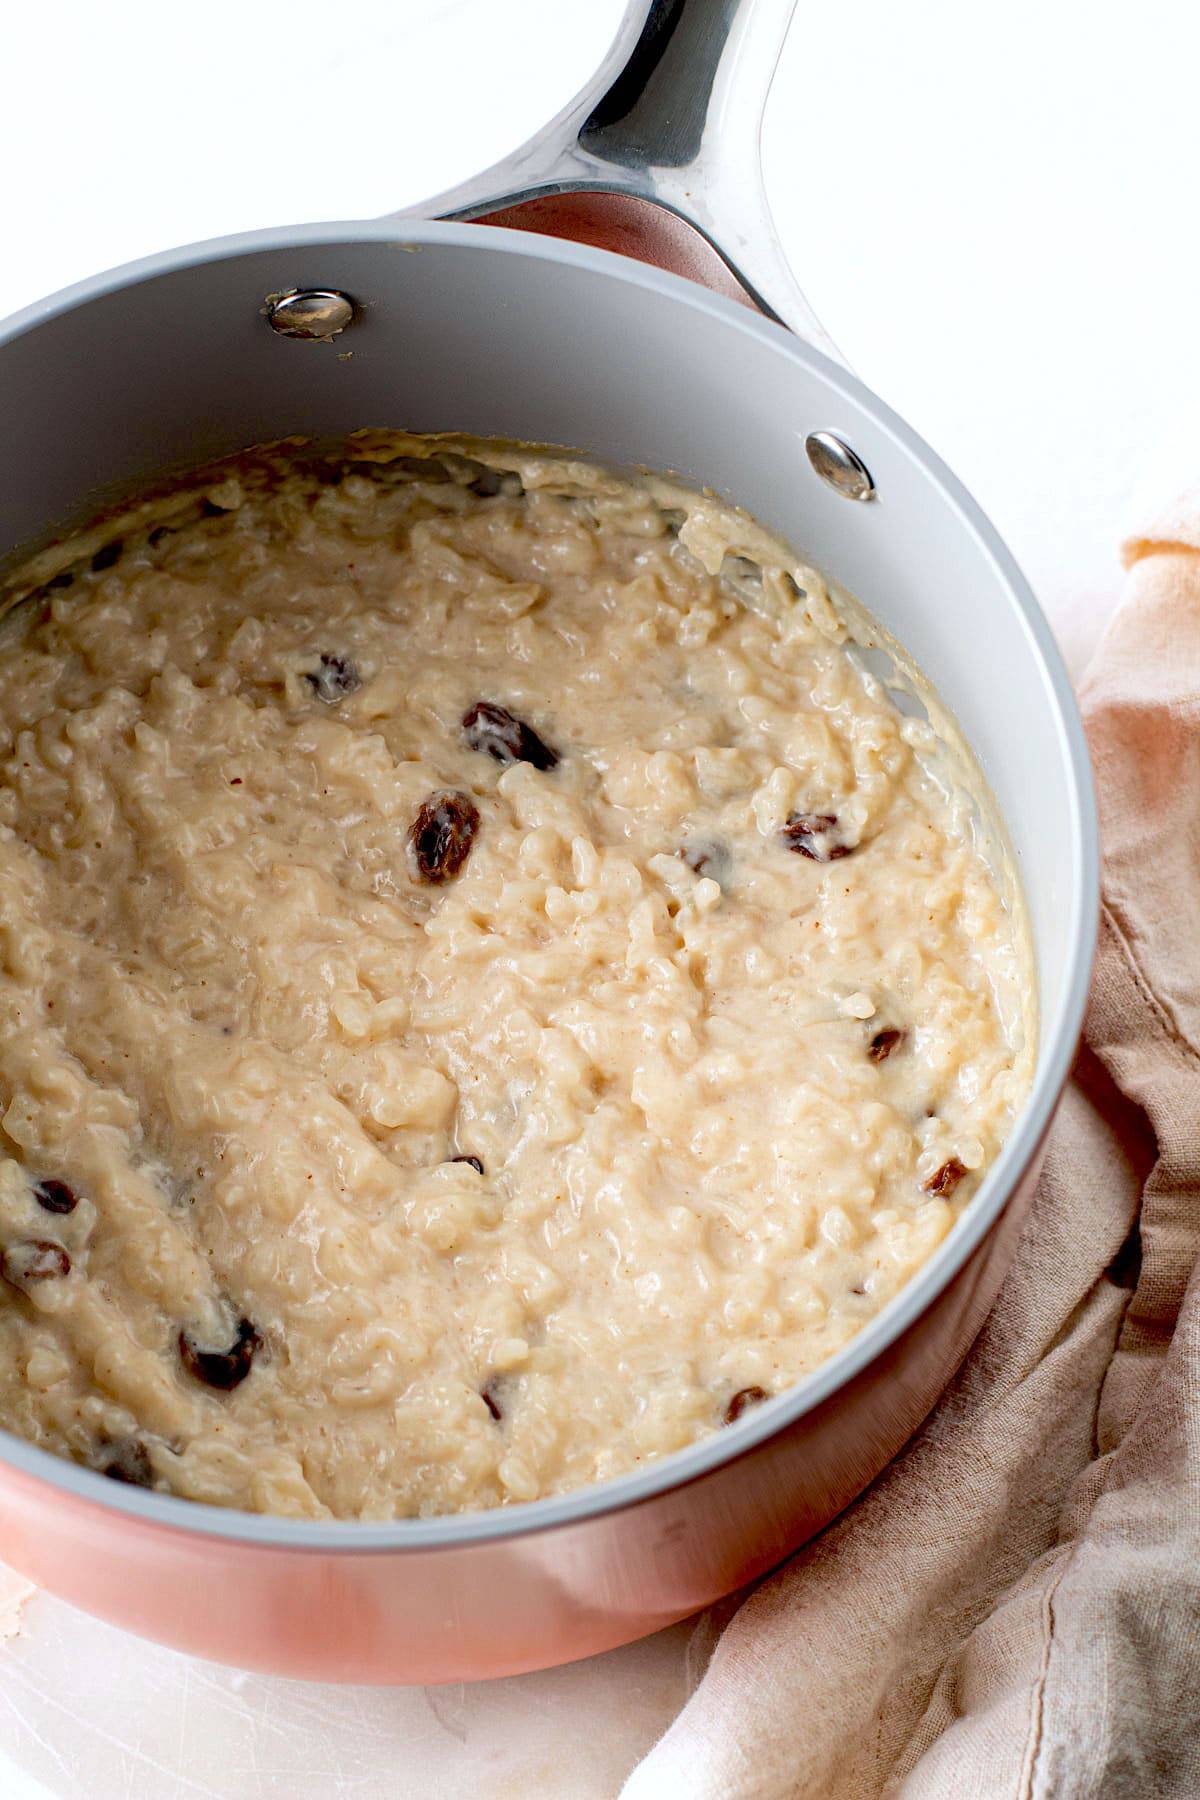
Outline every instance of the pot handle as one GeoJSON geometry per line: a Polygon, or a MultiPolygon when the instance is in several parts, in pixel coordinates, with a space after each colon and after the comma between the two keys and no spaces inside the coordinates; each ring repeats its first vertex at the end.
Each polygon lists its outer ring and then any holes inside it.
{"type": "Polygon", "coordinates": [[[763,109],[796,0],[630,0],[616,38],[595,77],[558,116],[511,155],[464,183],[396,215],[458,219],[539,232],[601,246],[683,275],[758,309],[833,358],[842,360],[796,283],[775,231],[762,182],[760,144],[763,109]]]}

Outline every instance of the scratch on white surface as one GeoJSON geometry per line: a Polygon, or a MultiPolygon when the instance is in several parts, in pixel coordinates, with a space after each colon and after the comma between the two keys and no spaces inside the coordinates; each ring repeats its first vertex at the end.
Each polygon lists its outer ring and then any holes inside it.
{"type": "Polygon", "coordinates": [[[434,1717],[445,1730],[463,1744],[467,1742],[465,1691],[462,1682],[445,1687],[424,1687],[423,1692],[425,1700],[434,1717]]]}
{"type": "MultiPolygon", "coordinates": [[[[180,1688],[174,1765],[177,1770],[185,1766],[187,1739],[191,1718],[192,1683],[193,1673],[191,1664],[186,1664],[183,1670],[180,1688]]],[[[132,1784],[130,1779],[127,1785],[130,1800],[132,1800],[132,1784]]]]}
{"type": "MultiPolygon", "coordinates": [[[[150,1769],[161,1779],[156,1791],[163,1796],[172,1782],[176,1792],[187,1791],[208,1800],[226,1800],[226,1796],[207,1782],[197,1781],[153,1756],[129,1739],[103,1727],[93,1718],[87,1727],[97,1738],[150,1769]]],[[[27,1708],[18,1708],[11,1702],[16,1717],[26,1731],[66,1774],[76,1775],[78,1771],[65,1762],[57,1744],[37,1731],[31,1722],[34,1696],[40,1708],[51,1710],[68,1722],[62,1741],[70,1744],[78,1737],[78,1718],[70,1707],[40,1686],[31,1683],[21,1670],[17,1678],[29,1694],[31,1705],[27,1708]]],[[[131,1768],[126,1779],[127,1792],[133,1792],[131,1768]]]]}
{"type": "MultiPolygon", "coordinates": [[[[51,1764],[69,1779],[72,1771],[57,1743],[42,1734],[10,1695],[0,1692],[0,1699],[6,1704],[13,1716],[15,1724],[29,1734],[51,1764]]],[[[9,1734],[5,1731],[2,1735],[7,1738],[9,1734]]]]}

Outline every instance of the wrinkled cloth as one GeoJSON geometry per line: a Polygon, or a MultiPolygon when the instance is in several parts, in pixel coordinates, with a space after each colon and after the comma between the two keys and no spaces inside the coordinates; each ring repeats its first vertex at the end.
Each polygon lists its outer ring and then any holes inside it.
{"type": "Polygon", "coordinates": [[[912,1800],[1078,1800],[1200,1796],[1200,1028],[1200,495],[1177,501],[1126,546],[1127,593],[1080,689],[1100,798],[1104,868],[1101,936],[1084,1040],[1017,1255],[991,1316],[949,1391],[906,1450],[837,1522],[741,1603],[724,1629],[683,1712],[626,1784],[624,1800],[864,1800],[880,1794],[912,1800]]]}

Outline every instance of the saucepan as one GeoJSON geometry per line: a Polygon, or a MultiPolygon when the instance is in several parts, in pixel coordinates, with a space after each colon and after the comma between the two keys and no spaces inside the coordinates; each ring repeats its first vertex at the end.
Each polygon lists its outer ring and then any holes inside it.
{"type": "Polygon", "coordinates": [[[242,1514],[117,1484],[0,1432],[0,1545],[5,1561],[79,1606],[156,1640],[217,1660],[304,1677],[364,1682],[465,1680],[546,1666],[618,1645],[682,1617],[769,1570],[862,1492],[925,1417],[972,1342],[1010,1262],[1081,1025],[1098,910],[1096,825],[1086,746],[1067,678],[1045,621],[1005,545],[954,476],[900,419],[842,366],[793,282],[762,199],[758,122],[792,0],[635,0],[595,82],[539,137],[475,182],[392,219],[260,231],[172,251],[95,278],[30,308],[0,329],[0,392],[8,460],[0,497],[0,547],[15,561],[173,471],[286,434],[329,438],[370,424],[457,431],[578,447],[608,463],[674,470],[739,502],[852,592],[903,645],[960,722],[1003,814],[1028,907],[1040,994],[1037,1080],[1008,1143],[961,1220],[902,1295],[818,1371],[723,1431],[634,1474],[569,1495],[470,1515],[379,1523],[307,1522],[242,1514]]]}

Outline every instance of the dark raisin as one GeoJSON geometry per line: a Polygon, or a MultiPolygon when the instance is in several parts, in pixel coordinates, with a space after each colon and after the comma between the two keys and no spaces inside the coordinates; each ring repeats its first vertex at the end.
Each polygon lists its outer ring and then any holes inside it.
{"type": "Polygon", "coordinates": [[[957,1157],[952,1156],[935,1171],[922,1185],[923,1191],[942,1197],[949,1197],[969,1172],[957,1157]]]}
{"type": "Polygon", "coordinates": [[[146,1445],[139,1439],[128,1438],[115,1447],[114,1453],[102,1466],[100,1472],[111,1479],[125,1484],[143,1487],[151,1487],[153,1480],[153,1471],[146,1445]]]}
{"type": "Polygon", "coordinates": [[[207,518],[226,517],[232,509],[221,506],[206,496],[201,499],[200,511],[202,516],[207,518]]]}
{"type": "Polygon", "coordinates": [[[731,854],[726,845],[717,842],[695,841],[683,845],[678,853],[687,866],[700,876],[714,880],[724,889],[730,880],[731,870],[731,854]]]}
{"type": "Polygon", "coordinates": [[[458,791],[431,796],[421,807],[408,835],[417,871],[422,881],[441,883],[455,876],[465,864],[480,824],[480,814],[470,797],[458,791]]]}
{"type": "Polygon", "coordinates": [[[724,1413],[724,1424],[730,1425],[736,1422],[747,1408],[765,1401],[768,1397],[766,1391],[758,1385],[752,1385],[737,1392],[730,1398],[724,1413]]]}
{"type": "Polygon", "coordinates": [[[14,1286],[21,1288],[46,1280],[65,1278],[70,1273],[71,1261],[67,1251],[59,1244],[44,1240],[25,1240],[6,1247],[0,1254],[0,1276],[14,1286]]]}
{"type": "Polygon", "coordinates": [[[473,750],[485,752],[501,763],[525,762],[542,771],[553,769],[559,761],[559,755],[543,741],[533,729],[506,709],[490,702],[478,702],[463,717],[462,723],[468,744],[473,750]]]}
{"type": "Polygon", "coordinates": [[[178,528],[166,525],[160,525],[152,530],[148,536],[148,544],[156,549],[169,536],[178,528]]]}
{"type": "Polygon", "coordinates": [[[503,1411],[497,1396],[497,1388],[498,1384],[494,1381],[489,1381],[481,1391],[481,1396],[493,1420],[500,1422],[503,1417],[503,1411]]]}
{"type": "Polygon", "coordinates": [[[781,832],[788,849],[817,862],[828,862],[850,854],[852,847],[834,836],[838,825],[837,815],[805,814],[791,814],[781,832]]]}
{"type": "Polygon", "coordinates": [[[36,1183],[33,1190],[34,1196],[40,1206],[49,1213],[63,1215],[73,1212],[79,1199],[67,1183],[51,1178],[45,1178],[36,1183]]]}
{"type": "Polygon", "coordinates": [[[95,572],[101,572],[110,568],[118,561],[122,551],[122,540],[115,540],[96,551],[91,558],[90,567],[95,572]]]}
{"type": "Polygon", "coordinates": [[[44,585],[47,590],[56,590],[65,588],[71,585],[75,578],[73,572],[65,571],[49,579],[44,585]]]}
{"type": "Polygon", "coordinates": [[[354,661],[338,654],[321,653],[318,668],[315,672],[306,672],[304,676],[318,698],[327,704],[333,705],[358,689],[362,684],[360,675],[354,661]]]}
{"type": "Polygon", "coordinates": [[[481,1159],[473,1155],[456,1155],[450,1160],[454,1163],[471,1165],[480,1176],[485,1174],[484,1165],[481,1159]]]}
{"type": "Polygon", "coordinates": [[[872,1062],[878,1064],[886,1060],[904,1039],[905,1032],[894,1028],[885,1028],[876,1033],[869,1042],[867,1054],[872,1062]]]}
{"type": "Polygon", "coordinates": [[[235,1342],[229,1351],[222,1352],[200,1349],[186,1330],[180,1330],[178,1342],[181,1357],[187,1372],[206,1385],[222,1391],[229,1391],[237,1387],[249,1374],[254,1354],[261,1346],[261,1337],[249,1320],[242,1318],[238,1324],[235,1342]]]}
{"type": "Polygon", "coordinates": [[[490,498],[498,496],[513,499],[523,498],[525,491],[524,484],[515,471],[502,471],[483,466],[477,475],[467,483],[468,491],[480,498],[490,498]]]}

